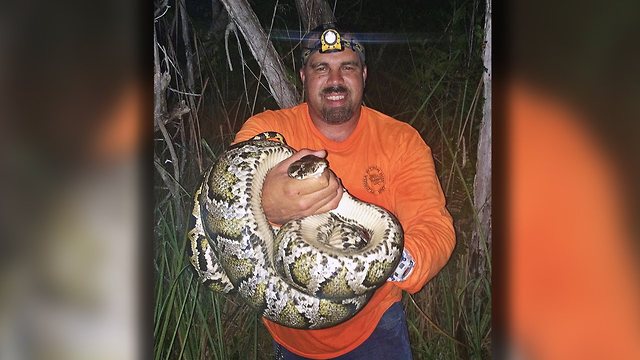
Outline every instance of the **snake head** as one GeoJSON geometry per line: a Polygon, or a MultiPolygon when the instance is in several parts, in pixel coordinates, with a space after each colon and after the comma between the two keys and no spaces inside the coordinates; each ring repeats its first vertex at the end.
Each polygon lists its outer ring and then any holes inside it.
{"type": "Polygon", "coordinates": [[[325,158],[320,158],[316,156],[312,155],[307,155],[289,165],[288,172],[289,177],[302,180],[309,178],[316,178],[320,176],[328,167],[328,163],[325,158]]]}

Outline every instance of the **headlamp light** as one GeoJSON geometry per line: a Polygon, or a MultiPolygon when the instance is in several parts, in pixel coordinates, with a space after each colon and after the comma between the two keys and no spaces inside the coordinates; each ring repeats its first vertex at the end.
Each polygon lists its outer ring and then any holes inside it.
{"type": "Polygon", "coordinates": [[[322,53],[329,51],[339,51],[343,50],[342,45],[340,34],[336,30],[332,29],[326,29],[322,34],[320,38],[321,42],[321,46],[320,51],[322,53]]]}
{"type": "Polygon", "coordinates": [[[365,60],[365,49],[354,37],[352,33],[347,33],[341,34],[333,25],[321,25],[306,35],[302,40],[302,64],[305,64],[311,54],[316,51],[323,53],[340,52],[347,48],[351,49],[358,54],[363,64],[365,60]]]}

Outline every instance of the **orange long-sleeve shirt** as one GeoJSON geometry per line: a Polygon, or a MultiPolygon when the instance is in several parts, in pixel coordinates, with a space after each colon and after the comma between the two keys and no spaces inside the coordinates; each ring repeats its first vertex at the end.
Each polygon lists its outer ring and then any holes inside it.
{"type": "Polygon", "coordinates": [[[405,248],[415,260],[415,266],[408,278],[400,282],[389,282],[378,289],[367,305],[351,319],[334,327],[316,330],[302,330],[285,327],[264,319],[264,323],[275,340],[294,353],[310,358],[323,358],[340,356],[354,349],[368,338],[385,311],[395,302],[401,300],[401,289],[415,294],[447,263],[455,244],[455,236],[451,217],[445,207],[445,199],[436,173],[430,148],[425,144],[418,132],[409,125],[369,108],[363,106],[360,119],[355,130],[345,141],[335,142],[324,137],[313,124],[309,115],[307,104],[303,103],[293,108],[275,111],[267,111],[248,119],[236,136],[235,142],[244,141],[264,131],[276,131],[282,134],[290,146],[297,150],[304,148],[327,150],[330,167],[341,180],[344,187],[353,195],[361,200],[381,206],[394,213],[401,223],[405,232],[405,248]]]}

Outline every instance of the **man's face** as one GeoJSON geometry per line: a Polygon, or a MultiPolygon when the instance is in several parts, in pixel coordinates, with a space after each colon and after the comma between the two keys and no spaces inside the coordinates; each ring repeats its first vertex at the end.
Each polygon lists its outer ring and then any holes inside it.
{"type": "Polygon", "coordinates": [[[357,53],[349,49],[343,51],[323,54],[318,52],[313,53],[299,72],[304,85],[310,113],[313,119],[318,119],[328,124],[341,124],[359,117],[367,71],[365,67],[361,62],[357,53]]]}

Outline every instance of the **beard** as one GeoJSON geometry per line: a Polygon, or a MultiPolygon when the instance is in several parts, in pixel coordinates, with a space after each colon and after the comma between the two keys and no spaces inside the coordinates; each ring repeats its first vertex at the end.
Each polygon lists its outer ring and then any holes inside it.
{"type": "Polygon", "coordinates": [[[349,98],[350,93],[347,88],[340,86],[335,87],[331,87],[323,89],[322,94],[338,93],[345,94],[349,99],[345,105],[340,107],[329,107],[323,106],[321,109],[321,113],[322,117],[326,123],[334,125],[341,124],[346,122],[350,120],[354,115],[354,111],[352,101],[350,97],[349,98]]]}
{"type": "Polygon", "coordinates": [[[321,113],[323,118],[326,123],[335,125],[344,123],[351,119],[354,114],[353,110],[350,106],[346,105],[344,107],[334,108],[329,108],[323,107],[321,113]]]}

